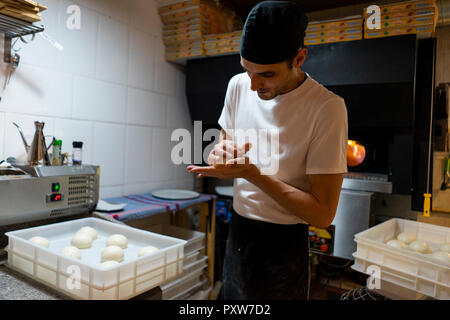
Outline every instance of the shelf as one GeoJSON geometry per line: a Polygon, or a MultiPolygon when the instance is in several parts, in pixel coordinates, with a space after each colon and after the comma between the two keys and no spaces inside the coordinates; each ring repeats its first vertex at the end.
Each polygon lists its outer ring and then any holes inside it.
{"type": "Polygon", "coordinates": [[[4,62],[9,63],[11,62],[11,39],[37,33],[44,31],[44,26],[35,25],[31,23],[1,14],[0,15],[0,32],[5,33],[4,46],[4,62]]]}

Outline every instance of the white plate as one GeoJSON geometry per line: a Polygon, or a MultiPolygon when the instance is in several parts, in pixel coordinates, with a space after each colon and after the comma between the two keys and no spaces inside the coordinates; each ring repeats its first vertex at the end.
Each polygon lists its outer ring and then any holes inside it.
{"type": "Polygon", "coordinates": [[[157,190],[152,192],[152,196],[163,199],[172,200],[182,200],[191,199],[199,197],[199,193],[193,191],[178,189],[165,189],[161,190],[157,190]]]}
{"type": "Polygon", "coordinates": [[[99,200],[96,209],[96,211],[107,212],[112,212],[119,211],[123,210],[126,206],[127,205],[123,203],[117,204],[113,203],[102,200],[99,200]]]}

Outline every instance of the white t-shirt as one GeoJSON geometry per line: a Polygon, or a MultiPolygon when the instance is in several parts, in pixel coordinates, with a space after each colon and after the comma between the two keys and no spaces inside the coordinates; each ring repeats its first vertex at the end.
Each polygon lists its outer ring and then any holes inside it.
{"type": "MultiPolygon", "coordinates": [[[[278,164],[278,171],[271,173],[274,177],[296,188],[309,193],[311,189],[307,176],[311,174],[328,174],[347,173],[346,157],[348,133],[347,112],[344,100],[308,76],[306,80],[297,88],[285,94],[280,95],[271,100],[263,100],[258,97],[257,92],[250,89],[250,79],[245,72],[234,76],[229,82],[225,99],[225,104],[218,122],[223,129],[228,132],[239,129],[245,130],[254,129],[260,132],[270,130],[278,132],[279,150],[276,154],[267,153],[270,159],[278,164]]],[[[284,208],[260,189],[246,180],[239,178],[234,180],[234,197],[233,204],[234,210],[242,216],[252,219],[281,224],[288,224],[307,223],[284,208]]],[[[262,168],[258,161],[261,151],[252,147],[248,153],[251,162],[262,168]]],[[[265,136],[258,135],[258,139],[266,137],[267,151],[276,144],[276,140],[269,134],[265,136]]],[[[261,140],[257,140],[259,146],[261,140]]]]}

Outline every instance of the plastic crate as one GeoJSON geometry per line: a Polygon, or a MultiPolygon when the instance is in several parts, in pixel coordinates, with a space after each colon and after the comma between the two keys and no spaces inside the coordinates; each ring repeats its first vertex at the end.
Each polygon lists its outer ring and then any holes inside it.
{"type": "Polygon", "coordinates": [[[209,296],[211,291],[211,286],[209,286],[209,280],[205,277],[200,284],[191,290],[188,291],[184,294],[179,295],[173,298],[172,300],[209,300],[209,296]]]}
{"type": "Polygon", "coordinates": [[[209,300],[209,297],[211,293],[211,288],[209,288],[205,290],[201,290],[197,292],[192,294],[182,298],[184,299],[182,300],[209,300]]]}
{"type": "Polygon", "coordinates": [[[393,239],[401,232],[407,232],[415,235],[416,239],[426,241],[432,252],[438,250],[441,244],[450,242],[450,228],[413,221],[395,218],[387,221],[355,235],[355,240],[357,244],[357,250],[353,255],[356,263],[351,268],[369,275],[367,268],[372,265],[380,267],[380,279],[411,291],[409,296],[414,297],[413,293],[421,294],[438,299],[450,299],[450,263],[433,258],[431,254],[421,254],[408,249],[403,250],[394,248],[385,243],[393,239]]]}
{"type": "Polygon", "coordinates": [[[180,239],[187,241],[184,247],[184,254],[189,255],[194,252],[202,249],[206,246],[204,245],[205,237],[205,233],[183,228],[174,226],[167,224],[158,224],[160,225],[151,226],[146,229],[149,231],[160,234],[180,239]]]}
{"type": "Polygon", "coordinates": [[[183,261],[184,266],[190,265],[192,263],[198,260],[201,254],[200,255],[200,251],[195,251],[195,252],[188,254],[190,255],[185,254],[184,263],[183,261]]]}
{"type": "Polygon", "coordinates": [[[202,276],[203,270],[197,270],[197,271],[185,275],[161,286],[160,286],[162,293],[162,300],[170,300],[182,295],[200,286],[202,282],[202,276]]]}
{"type": "Polygon", "coordinates": [[[9,238],[7,266],[21,273],[53,288],[60,292],[76,299],[94,300],[99,299],[128,299],[151,289],[181,274],[183,270],[184,246],[186,241],[149,232],[95,218],[86,218],[5,233],[9,238]],[[107,268],[100,267],[102,249],[106,246],[106,240],[109,235],[118,233],[128,237],[128,247],[124,251],[124,260],[117,265],[107,268]],[[82,250],[82,260],[65,256],[60,253],[63,248],[69,245],[73,236],[83,226],[89,226],[97,230],[98,238],[94,240],[91,248],[82,250]],[[50,248],[44,248],[27,240],[34,236],[41,236],[50,240],[50,248]],[[138,257],[138,253],[141,248],[150,245],[157,247],[158,251],[142,257],[138,257]]]}
{"type": "Polygon", "coordinates": [[[183,264],[183,274],[186,274],[191,273],[197,270],[206,268],[207,266],[207,261],[208,257],[203,255],[199,255],[201,256],[198,256],[198,259],[188,264],[186,263],[183,264]]]}

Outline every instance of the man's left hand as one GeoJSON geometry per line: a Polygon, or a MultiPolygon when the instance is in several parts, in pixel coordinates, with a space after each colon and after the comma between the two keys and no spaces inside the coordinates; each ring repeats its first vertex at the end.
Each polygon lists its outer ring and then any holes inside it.
{"type": "Polygon", "coordinates": [[[226,161],[225,165],[207,166],[196,166],[192,165],[187,167],[187,170],[191,173],[197,174],[200,178],[205,176],[214,177],[221,179],[244,178],[250,178],[248,177],[259,175],[260,173],[259,169],[254,164],[250,163],[248,156],[244,155],[247,153],[251,146],[248,142],[242,148],[243,152],[240,154],[238,154],[236,158],[226,161]]]}

